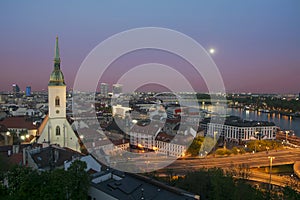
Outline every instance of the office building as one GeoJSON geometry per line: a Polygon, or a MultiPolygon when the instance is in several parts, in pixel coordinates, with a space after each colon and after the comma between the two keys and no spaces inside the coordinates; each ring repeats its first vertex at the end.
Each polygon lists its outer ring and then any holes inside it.
{"type": "Polygon", "coordinates": [[[112,87],[112,93],[114,94],[118,94],[122,93],[122,87],[124,87],[120,84],[113,84],[112,87]]]}
{"type": "Polygon", "coordinates": [[[108,95],[108,86],[110,86],[106,83],[101,83],[100,86],[100,92],[102,97],[107,97],[108,95]]]}
{"type": "Polygon", "coordinates": [[[26,88],[25,94],[26,92],[26,97],[32,96],[31,95],[31,88],[32,87],[28,86],[26,88]]]}

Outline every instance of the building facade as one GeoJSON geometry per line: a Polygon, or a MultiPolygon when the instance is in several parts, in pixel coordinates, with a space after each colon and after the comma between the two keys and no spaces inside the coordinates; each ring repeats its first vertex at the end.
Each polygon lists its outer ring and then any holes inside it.
{"type": "Polygon", "coordinates": [[[226,139],[239,141],[243,141],[261,139],[268,139],[272,140],[276,138],[276,134],[277,128],[275,125],[271,124],[265,124],[261,122],[246,123],[232,124],[226,124],[226,121],[225,124],[211,123],[201,124],[201,126],[204,130],[206,136],[207,135],[213,137],[223,137],[226,139]]]}
{"type": "Polygon", "coordinates": [[[27,86],[26,89],[26,93],[25,91],[26,97],[32,96],[31,95],[31,86],[27,86]]]}
{"type": "Polygon", "coordinates": [[[101,83],[100,86],[100,92],[102,97],[108,97],[108,89],[109,85],[106,83],[101,83]]]}
{"type": "Polygon", "coordinates": [[[112,87],[112,93],[114,94],[118,94],[122,93],[122,88],[124,87],[120,84],[113,84],[112,87]]]}
{"type": "Polygon", "coordinates": [[[56,144],[62,147],[67,147],[77,151],[79,151],[80,147],[78,142],[78,138],[74,132],[66,118],[66,85],[64,81],[64,76],[60,68],[60,59],[58,43],[58,37],[56,37],[56,42],[54,64],[54,68],[50,76],[50,79],[48,85],[48,117],[45,118],[39,130],[39,136],[38,143],[43,143],[56,144]]]}

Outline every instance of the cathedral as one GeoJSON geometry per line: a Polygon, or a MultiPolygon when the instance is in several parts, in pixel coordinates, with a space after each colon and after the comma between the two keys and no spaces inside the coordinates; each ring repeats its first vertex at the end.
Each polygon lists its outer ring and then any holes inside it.
{"type": "Polygon", "coordinates": [[[39,137],[37,142],[47,144],[56,144],[62,147],[67,147],[76,151],[80,151],[80,147],[77,136],[71,127],[69,123],[66,118],[66,85],[64,80],[64,76],[60,68],[60,64],[61,62],[59,53],[58,38],[56,36],[55,54],[54,61],[54,68],[50,76],[50,79],[48,85],[48,105],[49,109],[48,116],[44,120],[41,125],[38,131],[39,137]]]}

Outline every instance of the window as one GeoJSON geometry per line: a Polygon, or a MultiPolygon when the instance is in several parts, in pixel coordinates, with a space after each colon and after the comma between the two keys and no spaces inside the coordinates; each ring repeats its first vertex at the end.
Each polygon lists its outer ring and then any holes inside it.
{"type": "Polygon", "coordinates": [[[60,100],[58,96],[55,98],[55,106],[60,106],[60,100]]]}
{"type": "Polygon", "coordinates": [[[56,128],[56,135],[60,135],[60,127],[58,125],[56,128]]]}

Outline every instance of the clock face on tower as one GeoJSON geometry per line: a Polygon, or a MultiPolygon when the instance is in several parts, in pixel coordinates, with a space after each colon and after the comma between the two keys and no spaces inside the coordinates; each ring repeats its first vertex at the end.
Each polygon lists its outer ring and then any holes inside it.
{"type": "Polygon", "coordinates": [[[56,110],[56,113],[59,114],[59,110],[56,110]]]}

